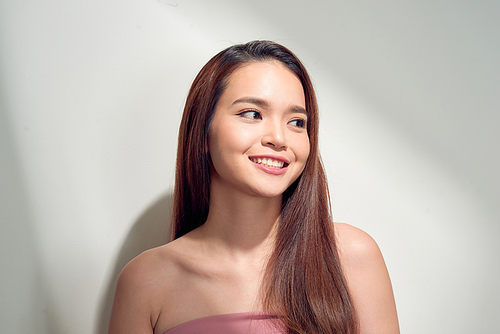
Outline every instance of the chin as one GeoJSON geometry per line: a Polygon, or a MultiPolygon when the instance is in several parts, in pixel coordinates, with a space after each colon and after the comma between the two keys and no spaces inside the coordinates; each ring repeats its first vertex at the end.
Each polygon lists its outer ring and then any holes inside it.
{"type": "Polygon", "coordinates": [[[269,189],[252,189],[253,196],[254,195],[258,197],[261,197],[269,199],[278,198],[278,197],[281,198],[285,190],[281,191],[281,189],[277,190],[278,189],[274,189],[270,191],[269,189]]]}

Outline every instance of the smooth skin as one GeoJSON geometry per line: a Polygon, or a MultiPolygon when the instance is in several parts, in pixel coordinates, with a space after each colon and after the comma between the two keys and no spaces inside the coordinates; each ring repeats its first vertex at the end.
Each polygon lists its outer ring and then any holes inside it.
{"type": "MultiPolygon", "coordinates": [[[[272,251],[276,225],[279,219],[282,193],[301,174],[309,153],[309,141],[305,124],[307,117],[304,113],[305,101],[302,87],[297,77],[280,63],[267,61],[247,64],[236,70],[230,77],[228,86],[217,105],[209,136],[209,152],[212,158],[210,211],[206,222],[199,228],[163,246],[144,252],[133,260],[124,268],[119,277],[109,325],[109,334],[162,334],[181,323],[207,316],[231,313],[262,311],[259,294],[266,259],[272,251]],[[285,173],[278,175],[266,172],[249,159],[258,156],[269,156],[288,161],[285,173]]],[[[335,224],[340,257],[360,322],[360,334],[399,334],[397,315],[391,284],[383,258],[377,245],[368,234],[347,224],[335,224]]]]}

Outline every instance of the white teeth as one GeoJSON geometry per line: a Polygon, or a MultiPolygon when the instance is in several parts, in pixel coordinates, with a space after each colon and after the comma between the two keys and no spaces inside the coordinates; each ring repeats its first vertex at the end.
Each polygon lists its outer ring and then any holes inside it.
{"type": "Polygon", "coordinates": [[[269,158],[251,158],[251,160],[252,162],[257,163],[263,165],[267,167],[278,168],[283,168],[284,164],[284,162],[278,160],[274,160],[269,158]]]}

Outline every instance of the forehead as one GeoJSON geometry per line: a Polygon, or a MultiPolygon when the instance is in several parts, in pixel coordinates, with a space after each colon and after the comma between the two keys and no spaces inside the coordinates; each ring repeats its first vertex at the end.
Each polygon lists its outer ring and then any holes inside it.
{"type": "Polygon", "coordinates": [[[228,77],[226,86],[221,98],[232,104],[232,101],[226,100],[235,100],[243,96],[260,98],[278,102],[288,100],[288,103],[300,105],[305,108],[305,103],[304,90],[299,78],[289,69],[279,61],[260,61],[244,64],[237,69],[228,77]]]}

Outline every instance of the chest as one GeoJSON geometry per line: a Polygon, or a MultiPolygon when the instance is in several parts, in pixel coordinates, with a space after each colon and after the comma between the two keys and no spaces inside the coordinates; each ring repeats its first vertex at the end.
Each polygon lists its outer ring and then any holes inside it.
{"type": "Polygon", "coordinates": [[[168,329],[191,320],[214,315],[245,312],[261,311],[260,296],[262,277],[262,270],[258,268],[233,268],[222,265],[213,267],[201,265],[194,270],[183,270],[166,284],[164,296],[160,298],[158,317],[155,328],[155,333],[163,333],[168,329]]]}

